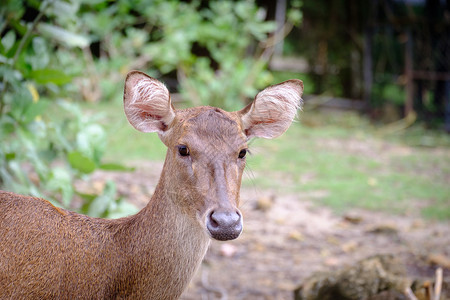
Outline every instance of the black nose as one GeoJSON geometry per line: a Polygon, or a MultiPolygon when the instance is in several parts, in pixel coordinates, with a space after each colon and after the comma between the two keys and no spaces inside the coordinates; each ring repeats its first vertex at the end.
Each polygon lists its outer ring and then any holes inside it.
{"type": "Polygon", "coordinates": [[[217,210],[211,212],[207,219],[206,224],[212,238],[222,241],[230,240],[234,239],[238,237],[242,231],[243,227],[242,222],[242,218],[239,212],[235,211],[223,211],[217,210]]]}

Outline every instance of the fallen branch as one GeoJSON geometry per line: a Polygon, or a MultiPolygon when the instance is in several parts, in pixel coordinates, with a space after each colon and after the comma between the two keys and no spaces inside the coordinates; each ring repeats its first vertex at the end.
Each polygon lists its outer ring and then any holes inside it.
{"type": "Polygon", "coordinates": [[[432,300],[439,300],[441,295],[443,278],[443,272],[442,268],[439,267],[436,271],[436,280],[434,290],[434,299],[432,300]]]}
{"type": "Polygon", "coordinates": [[[430,281],[425,281],[427,282],[424,282],[423,286],[425,290],[425,300],[433,300],[433,292],[432,285],[430,281]]]}
{"type": "Polygon", "coordinates": [[[414,294],[410,287],[409,286],[405,288],[405,294],[408,300],[418,300],[418,299],[414,294]]]}

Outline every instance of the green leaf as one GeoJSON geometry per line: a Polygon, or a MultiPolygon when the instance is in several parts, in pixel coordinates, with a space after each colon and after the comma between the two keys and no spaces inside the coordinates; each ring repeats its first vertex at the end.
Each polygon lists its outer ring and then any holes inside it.
{"type": "Polygon", "coordinates": [[[106,139],[106,135],[103,129],[100,125],[96,124],[89,124],[83,128],[79,131],[76,138],[77,144],[77,148],[83,153],[89,157],[95,162],[99,164],[101,156],[104,151],[105,143],[106,139]]]}
{"type": "Polygon", "coordinates": [[[9,30],[1,40],[2,45],[4,49],[4,52],[2,53],[7,53],[13,46],[16,40],[16,36],[14,31],[13,30],[9,30]]]}
{"type": "Polygon", "coordinates": [[[52,83],[58,85],[62,85],[71,82],[72,78],[72,77],[68,75],[61,70],[55,69],[42,69],[38,70],[35,70],[31,71],[30,76],[33,79],[39,84],[43,84],[52,83]]]}
{"type": "Polygon", "coordinates": [[[12,160],[16,158],[16,153],[14,152],[9,152],[11,153],[6,153],[5,156],[5,158],[7,161],[12,160]]]}
{"type": "Polygon", "coordinates": [[[109,209],[107,216],[109,218],[118,218],[128,216],[136,213],[140,210],[134,205],[125,201],[124,199],[120,198],[113,209],[109,209]]]}
{"type": "Polygon", "coordinates": [[[72,185],[72,178],[70,173],[66,168],[56,167],[51,170],[51,174],[46,184],[46,188],[52,191],[55,191],[61,193],[63,205],[67,207],[71,202],[74,191],[72,185]]]}
{"type": "Polygon", "coordinates": [[[91,203],[87,212],[89,216],[96,217],[104,217],[111,203],[113,203],[115,199],[116,189],[115,183],[111,181],[107,181],[104,189],[102,195],[99,196],[94,199],[91,203]]]}
{"type": "Polygon", "coordinates": [[[303,17],[302,12],[300,9],[292,9],[288,12],[287,16],[287,20],[288,18],[289,22],[293,23],[293,24],[298,26],[301,22],[303,17]]]}
{"type": "Polygon", "coordinates": [[[71,22],[75,21],[77,17],[77,13],[79,9],[80,3],[79,1],[62,1],[58,0],[56,1],[54,0],[50,6],[49,7],[49,13],[57,18],[59,22],[57,23],[62,24],[68,24],[71,22]]]}
{"type": "Polygon", "coordinates": [[[95,170],[96,166],[95,162],[80,152],[76,151],[75,151],[68,153],[68,160],[71,166],[82,173],[87,174],[91,173],[95,170]]]}
{"type": "Polygon", "coordinates": [[[4,114],[0,119],[0,138],[1,140],[2,136],[6,136],[12,134],[15,130],[15,122],[13,118],[11,116],[4,114]]]}
{"type": "Polygon", "coordinates": [[[32,121],[38,116],[43,114],[47,108],[50,102],[41,100],[35,103],[34,102],[32,103],[26,108],[22,117],[22,120],[26,123],[28,123],[32,121]]]}
{"type": "Polygon", "coordinates": [[[48,66],[52,54],[49,50],[46,43],[45,39],[41,37],[35,37],[32,41],[32,47],[34,51],[35,55],[26,55],[25,59],[31,66],[33,71],[34,70],[44,69],[48,66]]]}
{"type": "Polygon", "coordinates": [[[43,23],[38,24],[38,30],[44,35],[48,36],[70,47],[78,47],[83,48],[88,46],[90,42],[88,38],[80,34],[74,33],[60,27],[43,23]]]}
{"type": "Polygon", "coordinates": [[[99,168],[103,170],[114,171],[133,171],[136,169],[133,167],[128,167],[120,164],[112,163],[104,163],[106,164],[101,164],[99,168]]]}
{"type": "Polygon", "coordinates": [[[5,64],[10,64],[12,60],[13,59],[10,59],[7,57],[3,55],[0,55],[0,63],[5,64]]]}
{"type": "Polygon", "coordinates": [[[83,203],[80,209],[79,208],[79,213],[86,214],[88,214],[89,208],[92,203],[98,196],[97,194],[92,194],[82,193],[78,191],[75,191],[75,193],[83,199],[83,203]]]}
{"type": "Polygon", "coordinates": [[[13,97],[10,106],[10,115],[16,120],[21,120],[24,112],[25,112],[29,105],[31,105],[32,101],[32,97],[30,93],[27,89],[22,88],[12,95],[13,97]]]}
{"type": "Polygon", "coordinates": [[[94,194],[83,193],[78,191],[75,191],[76,194],[85,200],[85,204],[88,204],[92,202],[98,195],[94,194]]]}

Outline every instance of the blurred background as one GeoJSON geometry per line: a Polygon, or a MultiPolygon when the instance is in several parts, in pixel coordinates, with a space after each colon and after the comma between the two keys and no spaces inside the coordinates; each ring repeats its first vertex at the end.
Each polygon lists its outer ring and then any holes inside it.
{"type": "MultiPolygon", "coordinates": [[[[423,212],[439,218],[449,219],[449,173],[450,87],[449,2],[439,0],[319,1],[284,0],[272,1],[113,1],[55,0],[51,1],[16,0],[2,2],[0,10],[0,138],[0,183],[2,188],[28,194],[45,196],[57,204],[70,207],[74,198],[81,197],[87,213],[91,202],[103,194],[102,201],[110,201],[98,212],[104,216],[132,208],[116,198],[115,183],[109,182],[92,193],[79,192],[74,183],[97,170],[131,171],[128,162],[135,160],[163,160],[165,148],[152,135],[144,137],[133,131],[124,119],[121,105],[124,79],[128,71],[138,69],[165,82],[179,108],[198,105],[211,105],[230,110],[238,109],[248,103],[260,89],[290,78],[301,78],[304,82],[305,111],[282,142],[269,143],[273,164],[262,163],[268,159],[256,152],[249,164],[256,171],[264,169],[285,172],[297,182],[303,175],[305,184],[294,184],[296,188],[333,190],[322,201],[340,206],[340,199],[361,206],[379,206],[381,202],[396,203],[416,198],[428,201],[429,205],[423,205],[423,212]],[[384,157],[390,153],[369,144],[386,142],[404,146],[413,154],[396,157],[390,162],[384,157]],[[352,142],[371,153],[352,155],[343,148],[352,142]],[[359,193],[367,195],[370,199],[360,204],[359,193]],[[399,186],[389,189],[396,175],[399,186]]],[[[254,185],[266,179],[252,178],[254,185]]]]}
{"type": "MultiPolygon", "coordinates": [[[[250,102],[259,90],[291,78],[303,79],[305,104],[299,118],[282,137],[274,141],[259,140],[251,142],[252,155],[248,158],[243,187],[244,207],[250,220],[240,248],[213,248],[209,258],[230,257],[248,252],[261,253],[270,248],[278,253],[286,249],[291,253],[308,247],[308,238],[321,236],[303,229],[313,224],[318,228],[343,228],[329,221],[339,215],[352,224],[358,224],[376,215],[386,219],[404,218],[418,228],[430,228],[419,220],[441,226],[450,221],[450,2],[443,0],[315,0],[240,1],[80,0],[1,0],[0,12],[0,188],[24,194],[45,197],[55,204],[97,217],[119,217],[135,212],[147,202],[156,184],[165,154],[165,148],[156,135],[137,132],[127,122],[122,109],[123,85],[127,72],[137,69],[163,81],[168,87],[177,108],[201,105],[217,106],[227,110],[237,110],[250,102]],[[295,222],[282,233],[273,228],[273,236],[285,236],[285,240],[270,240],[271,246],[249,237],[265,226],[251,221],[253,216],[264,219],[278,208],[278,215],[270,215],[277,227],[295,222]],[[295,223],[297,214],[318,222],[295,223]],[[355,209],[360,209],[356,216],[347,217],[355,209]],[[297,206],[309,203],[312,210],[297,206]]],[[[332,249],[344,255],[352,254],[360,243],[347,236],[345,250],[337,246],[343,234],[323,238],[323,249],[318,251],[317,261],[327,260],[328,267],[337,265],[332,249]]],[[[449,267],[450,246],[444,242],[437,248],[449,267]]],[[[267,274],[261,277],[261,287],[277,281],[273,275],[267,284],[267,274]]],[[[286,299],[272,291],[267,299],[286,299]]],[[[277,291],[292,288],[284,283],[276,287],[277,291]]],[[[427,232],[426,239],[435,241],[437,237],[427,232]]],[[[196,285],[206,287],[203,276],[196,285]]],[[[193,288],[191,299],[200,299],[193,288]]],[[[291,276],[293,283],[300,277],[291,276]]],[[[289,269],[294,264],[287,259],[289,269]]]]}

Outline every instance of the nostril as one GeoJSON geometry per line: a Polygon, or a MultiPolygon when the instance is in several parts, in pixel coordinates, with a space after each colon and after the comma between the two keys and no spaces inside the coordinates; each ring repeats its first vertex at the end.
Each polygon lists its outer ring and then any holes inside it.
{"type": "Polygon", "coordinates": [[[214,228],[218,228],[220,226],[218,222],[215,217],[214,212],[214,211],[210,213],[209,218],[209,224],[207,224],[214,228]]]}

